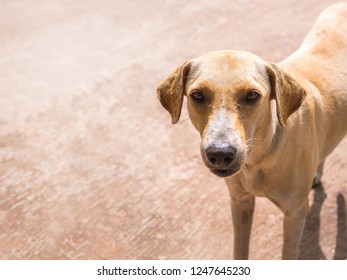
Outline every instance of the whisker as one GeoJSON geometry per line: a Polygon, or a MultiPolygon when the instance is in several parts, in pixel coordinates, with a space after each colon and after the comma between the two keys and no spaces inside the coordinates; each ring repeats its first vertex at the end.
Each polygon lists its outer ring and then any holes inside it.
{"type": "Polygon", "coordinates": [[[255,140],[264,140],[261,138],[250,138],[252,139],[248,139],[246,142],[246,144],[249,142],[253,142],[255,140]]]}

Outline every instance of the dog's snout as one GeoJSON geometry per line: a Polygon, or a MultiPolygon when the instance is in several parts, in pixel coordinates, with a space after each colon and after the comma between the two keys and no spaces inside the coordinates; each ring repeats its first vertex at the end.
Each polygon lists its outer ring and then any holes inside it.
{"type": "Polygon", "coordinates": [[[235,159],[236,158],[237,150],[229,143],[216,143],[218,144],[213,144],[206,149],[206,156],[209,163],[214,167],[224,168],[229,166],[235,159]]]}

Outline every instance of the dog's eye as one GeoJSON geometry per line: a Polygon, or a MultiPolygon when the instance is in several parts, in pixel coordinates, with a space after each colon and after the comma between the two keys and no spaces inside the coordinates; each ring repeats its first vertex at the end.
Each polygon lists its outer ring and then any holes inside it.
{"type": "Polygon", "coordinates": [[[259,100],[260,94],[258,92],[254,91],[250,91],[246,96],[246,102],[255,102],[258,98],[259,100]]]}
{"type": "Polygon", "coordinates": [[[204,101],[204,97],[201,91],[195,91],[190,95],[193,100],[198,103],[203,103],[204,101]]]}

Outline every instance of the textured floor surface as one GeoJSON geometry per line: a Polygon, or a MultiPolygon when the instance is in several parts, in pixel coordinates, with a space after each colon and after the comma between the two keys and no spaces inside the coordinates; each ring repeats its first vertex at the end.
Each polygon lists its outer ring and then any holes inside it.
{"type": "MultiPolygon", "coordinates": [[[[245,0],[179,1],[16,1],[2,2],[0,13],[0,259],[231,259],[233,231],[231,225],[228,193],[223,181],[210,174],[203,165],[199,153],[199,138],[189,121],[185,107],[180,122],[175,126],[171,125],[169,116],[156,99],[156,85],[168,74],[184,61],[207,51],[232,48],[251,51],[270,61],[280,61],[297,48],[321,11],[334,1],[323,0],[290,1],[249,1],[245,0]]],[[[347,259],[346,201],[347,197],[347,138],[327,160],[322,187],[312,191],[310,198],[311,207],[300,249],[300,259],[347,259]]],[[[282,213],[266,199],[257,199],[250,253],[251,259],[279,259],[282,242],[282,213]]]]}

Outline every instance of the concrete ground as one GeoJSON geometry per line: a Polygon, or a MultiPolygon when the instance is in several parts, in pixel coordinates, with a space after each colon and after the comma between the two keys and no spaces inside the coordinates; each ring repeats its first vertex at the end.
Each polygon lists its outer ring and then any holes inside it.
{"type": "MultiPolygon", "coordinates": [[[[262,0],[166,1],[66,1],[23,1],[15,0],[2,3],[0,12],[0,255],[2,259],[232,259],[232,231],[228,192],[222,180],[214,176],[204,167],[199,154],[199,137],[191,125],[185,107],[180,122],[175,126],[170,125],[170,116],[160,105],[156,98],[156,87],[161,80],[184,61],[210,50],[235,49],[251,51],[270,61],[280,61],[297,48],[321,11],[334,2],[326,0],[288,1],[262,0]]],[[[300,259],[347,259],[346,199],[347,195],[347,140],[344,140],[327,160],[322,188],[312,191],[310,198],[311,207],[300,250],[300,259]]],[[[282,213],[266,199],[257,199],[252,236],[250,259],[279,259],[282,245],[282,213]]]]}

